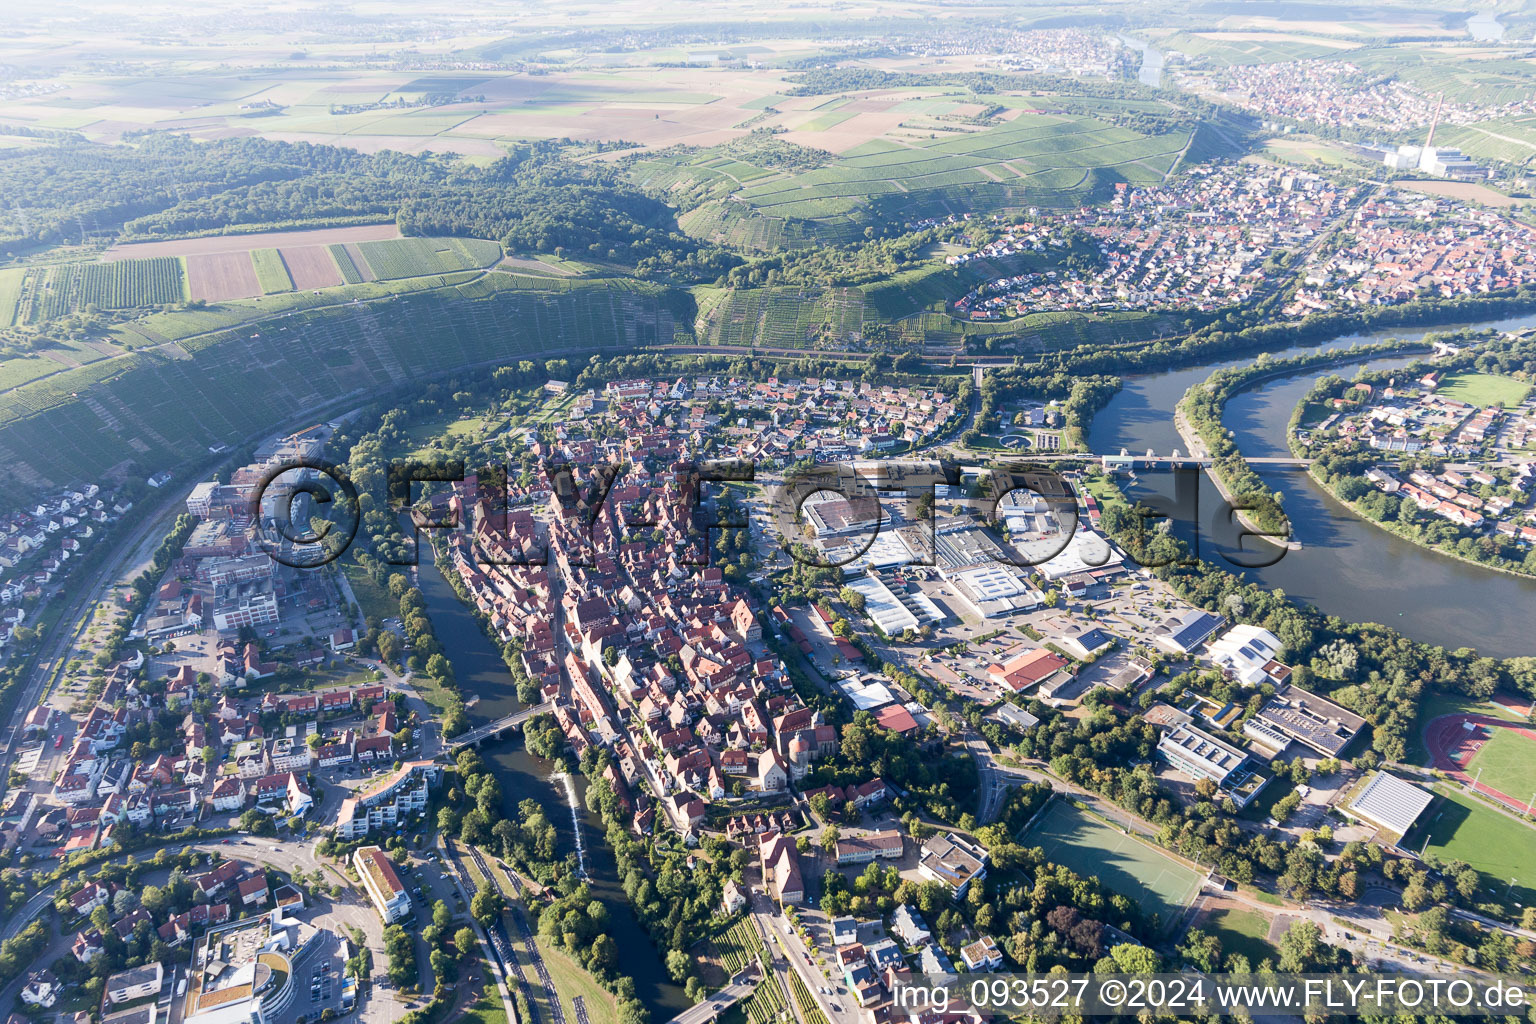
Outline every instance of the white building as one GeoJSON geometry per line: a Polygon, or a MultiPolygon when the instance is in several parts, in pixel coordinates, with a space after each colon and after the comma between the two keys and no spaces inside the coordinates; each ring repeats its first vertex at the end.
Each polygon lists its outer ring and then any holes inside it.
{"type": "Polygon", "coordinates": [[[1237,624],[1208,645],[1207,652],[1212,661],[1232,677],[1248,685],[1258,685],[1264,682],[1273,682],[1277,673],[1283,678],[1289,675],[1288,669],[1278,661],[1282,646],[1278,638],[1269,630],[1250,624],[1237,624]]]}

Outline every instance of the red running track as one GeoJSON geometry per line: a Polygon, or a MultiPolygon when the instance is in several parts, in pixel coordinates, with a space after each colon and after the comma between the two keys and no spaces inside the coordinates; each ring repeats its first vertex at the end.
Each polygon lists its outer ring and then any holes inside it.
{"type": "MultiPolygon", "coordinates": [[[[1474,784],[1473,776],[1466,770],[1471,760],[1487,741],[1478,729],[1476,736],[1465,728],[1465,723],[1470,722],[1480,727],[1513,729],[1529,739],[1536,742],[1536,731],[1524,725],[1494,716],[1477,714],[1456,714],[1437,717],[1424,728],[1424,741],[1434,767],[1476,792],[1489,796],[1522,815],[1528,812],[1528,803],[1481,783],[1474,784]]],[[[1507,700],[1500,700],[1501,705],[1524,716],[1529,710],[1507,700]]]]}

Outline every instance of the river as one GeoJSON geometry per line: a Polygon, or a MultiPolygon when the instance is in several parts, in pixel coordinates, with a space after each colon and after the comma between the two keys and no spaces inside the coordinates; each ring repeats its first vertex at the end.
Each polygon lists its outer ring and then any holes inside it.
{"type": "Polygon", "coordinates": [[[1138,81],[1154,88],[1161,88],[1165,59],[1163,53],[1146,42],[1120,32],[1116,37],[1126,46],[1140,52],[1142,59],[1138,75],[1138,81]]]}
{"type": "MultiPolygon", "coordinates": [[[[480,752],[500,781],[507,817],[515,816],[517,803],[530,797],[539,803],[559,834],[561,856],[577,852],[579,839],[592,888],[608,908],[609,931],[621,952],[621,970],[634,979],[638,996],[650,1011],[653,1024],[662,1024],[690,1005],[682,988],[672,982],[654,945],[635,915],[620,885],[614,856],[604,840],[601,822],[585,807],[585,779],[574,781],[581,808],[574,816],[568,805],[565,783],[554,777],[554,765],[529,754],[519,738],[482,745],[480,752]]],[[[480,698],[469,711],[472,726],[494,720],[520,709],[514,684],[498,650],[481,630],[478,622],[428,557],[430,550],[424,545],[418,580],[436,636],[443,645],[464,698],[480,698]]]]}
{"type": "MultiPolygon", "coordinates": [[[[1414,545],[1357,518],[1300,470],[1270,469],[1259,473],[1273,489],[1279,490],[1300,547],[1265,568],[1244,568],[1227,559],[1251,562],[1260,559],[1238,552],[1236,527],[1225,521],[1214,485],[1202,480],[1197,508],[1181,505],[1173,527],[1179,536],[1198,543],[1201,556],[1341,618],[1379,621],[1419,640],[1454,648],[1467,645],[1495,658],[1536,653],[1536,638],[1530,625],[1536,610],[1536,580],[1485,570],[1414,545]]],[[[1172,422],[1173,409],[1189,387],[1206,379],[1217,368],[1251,363],[1251,356],[1126,378],[1124,388],[1094,417],[1088,437],[1093,451],[1103,453],[1155,451],[1162,455],[1184,447],[1172,422]]],[[[1243,453],[1256,457],[1289,455],[1284,432],[1294,405],[1317,378],[1329,372],[1350,376],[1363,365],[1357,362],[1275,379],[1229,400],[1224,419],[1243,453]]],[[[1278,352],[1279,357],[1395,337],[1413,337],[1462,327],[1506,329],[1536,325],[1536,314],[1493,321],[1412,330],[1388,330],[1348,336],[1278,352]]],[[[1132,492],[1173,497],[1171,474],[1142,473],[1132,492]]],[[[1412,360],[1388,358],[1368,361],[1371,368],[1386,368],[1412,360]]]]}
{"type": "Polygon", "coordinates": [[[1472,16],[1466,24],[1466,29],[1473,40],[1481,42],[1497,42],[1503,39],[1504,29],[1493,12],[1489,11],[1483,11],[1472,16]]]}

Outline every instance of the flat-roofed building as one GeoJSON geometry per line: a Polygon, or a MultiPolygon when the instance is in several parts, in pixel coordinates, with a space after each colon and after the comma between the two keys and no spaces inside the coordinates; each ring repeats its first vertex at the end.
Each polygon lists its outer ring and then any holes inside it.
{"type": "Polygon", "coordinates": [[[1221,785],[1246,764],[1247,756],[1245,752],[1191,725],[1180,725],[1166,733],[1159,740],[1158,749],[1173,767],[1196,779],[1204,778],[1221,785]]]}
{"type": "Polygon", "coordinates": [[[1310,748],[1325,757],[1337,757],[1366,723],[1364,718],[1339,706],[1335,703],[1292,685],[1279,693],[1262,707],[1255,718],[1271,728],[1310,748]]]}
{"type": "Polygon", "coordinates": [[[1180,723],[1160,737],[1157,750],[1173,768],[1197,780],[1206,779],[1212,782],[1240,808],[1247,806],[1269,780],[1268,776],[1251,765],[1246,752],[1192,725],[1180,723]]]}
{"type": "Polygon", "coordinates": [[[973,881],[985,877],[987,854],[984,849],[957,835],[940,833],[928,838],[922,845],[919,862],[919,873],[932,880],[941,882],[948,886],[957,898],[963,895],[973,881]]]}
{"type": "Polygon", "coordinates": [[[1356,816],[1400,837],[1408,832],[1433,800],[1433,794],[1417,786],[1384,771],[1379,771],[1364,784],[1347,809],[1356,816]]]}
{"type": "Polygon", "coordinates": [[[412,912],[409,895],[394,866],[382,849],[376,846],[368,846],[357,849],[354,854],[353,862],[366,891],[386,924],[391,924],[404,918],[412,912]]]}

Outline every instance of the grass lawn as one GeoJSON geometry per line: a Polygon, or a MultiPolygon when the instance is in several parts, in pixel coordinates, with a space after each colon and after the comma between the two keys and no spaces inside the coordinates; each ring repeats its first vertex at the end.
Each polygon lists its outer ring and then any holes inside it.
{"type": "Polygon", "coordinates": [[[377,618],[381,620],[400,616],[400,605],[383,586],[378,585],[366,571],[352,559],[341,559],[339,562],[365,619],[377,618]]]}
{"type": "Polygon", "coordinates": [[[1121,832],[1064,801],[1056,801],[1019,843],[1027,847],[1042,846],[1046,859],[1065,866],[1084,878],[1095,878],[1105,886],[1139,903],[1148,914],[1157,913],[1165,929],[1174,925],[1199,889],[1201,875],[1164,852],[1121,832]]]}
{"type": "Polygon", "coordinates": [[[1262,914],[1252,910],[1224,909],[1214,912],[1206,918],[1200,929],[1216,936],[1221,942],[1224,955],[1235,953],[1245,956],[1256,970],[1261,961],[1267,958],[1277,961],[1279,952],[1267,941],[1269,922],[1262,914]]]}
{"type": "Polygon", "coordinates": [[[459,1019],[474,1024],[507,1024],[508,1016],[500,995],[494,984],[488,984],[477,1001],[466,1008],[459,1019]]]}
{"type": "Polygon", "coordinates": [[[1480,782],[1519,800],[1529,800],[1536,789],[1536,741],[1512,729],[1494,728],[1491,737],[1471,761],[1468,770],[1474,774],[1481,772],[1480,782]]]}
{"type": "Polygon", "coordinates": [[[558,992],[568,1021],[579,1020],[572,1006],[573,997],[582,997],[590,1024],[617,1024],[616,1004],[612,995],[600,986],[595,978],[566,953],[551,946],[540,936],[536,936],[536,941],[558,992]]]}
{"type": "Polygon", "coordinates": [[[1446,860],[1462,860],[1484,874],[1484,888],[1477,898],[1503,899],[1512,878],[1517,879],[1511,899],[1527,905],[1536,899],[1536,829],[1485,805],[1475,798],[1447,787],[1437,786],[1436,791],[1444,800],[1432,808],[1432,815],[1403,840],[1406,848],[1420,848],[1428,840],[1427,850],[1446,860]]]}
{"type": "Polygon", "coordinates": [[[1501,375],[1484,373],[1463,373],[1447,376],[1435,394],[1471,404],[1480,408],[1495,405],[1511,408],[1518,406],[1530,392],[1530,386],[1513,378],[1501,375]]]}

